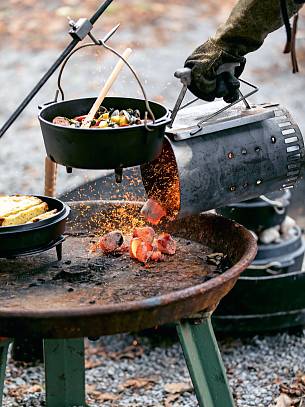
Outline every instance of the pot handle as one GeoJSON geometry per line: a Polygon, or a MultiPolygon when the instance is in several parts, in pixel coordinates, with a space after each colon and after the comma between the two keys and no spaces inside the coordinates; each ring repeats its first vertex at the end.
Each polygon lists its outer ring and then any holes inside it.
{"type": "Polygon", "coordinates": [[[126,59],[117,51],[108,45],[106,45],[106,40],[99,40],[95,39],[91,34],[90,37],[93,41],[93,43],[87,43],[80,46],[76,48],[67,56],[62,65],[58,75],[57,84],[57,88],[58,86],[57,92],[60,93],[62,100],[64,100],[64,93],[61,82],[62,77],[64,69],[66,65],[69,60],[75,53],[81,49],[88,47],[95,46],[101,46],[108,50],[122,60],[129,69],[133,75],[137,82],[142,92],[145,102],[146,109],[145,116],[145,126],[148,131],[150,130],[147,124],[148,113],[153,121],[153,125],[155,122],[155,118],[153,113],[150,107],[146,92],[144,87],[138,75],[134,69],[126,59]]]}
{"type": "Polygon", "coordinates": [[[162,125],[166,125],[171,122],[170,112],[166,116],[156,120],[155,122],[147,124],[146,128],[147,126],[150,129],[156,128],[162,126],[162,125]]]}
{"type": "Polygon", "coordinates": [[[252,264],[251,265],[247,267],[247,269],[254,270],[265,270],[271,274],[278,274],[278,271],[274,270],[271,270],[271,266],[272,267],[279,270],[283,268],[289,267],[294,265],[295,264],[295,260],[293,259],[288,259],[290,260],[282,261],[275,261],[260,265],[256,265],[252,264]]]}

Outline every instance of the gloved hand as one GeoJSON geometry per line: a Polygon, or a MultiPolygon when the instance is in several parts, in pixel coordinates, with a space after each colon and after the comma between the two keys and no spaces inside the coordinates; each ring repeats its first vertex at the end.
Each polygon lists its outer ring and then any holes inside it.
{"type": "Polygon", "coordinates": [[[185,61],[185,67],[192,69],[192,80],[189,89],[195,96],[207,101],[213,101],[216,97],[220,98],[222,97],[227,103],[231,103],[235,101],[240,97],[238,91],[240,84],[238,78],[241,74],[244,68],[246,61],[245,57],[237,57],[230,54],[221,48],[213,39],[209,39],[207,42],[197,48],[189,58],[185,61]],[[224,63],[239,63],[239,66],[235,68],[234,74],[227,72],[217,75],[218,70],[224,63]]]}
{"type": "MultiPolygon", "coordinates": [[[[218,97],[224,97],[224,100],[230,102],[237,99],[237,90],[239,85],[232,75],[224,74],[219,77],[216,74],[219,67],[225,63],[240,62],[240,67],[235,69],[235,76],[237,79],[244,69],[245,61],[244,55],[257,50],[263,43],[268,34],[282,26],[283,22],[279,0],[239,0],[233,9],[226,23],[220,26],[214,36],[204,44],[197,48],[194,52],[185,62],[185,66],[192,69],[192,81],[189,89],[198,97],[207,101],[211,101],[218,97]]],[[[301,8],[303,1],[299,0],[286,0],[288,16],[290,17],[301,8]]]]}

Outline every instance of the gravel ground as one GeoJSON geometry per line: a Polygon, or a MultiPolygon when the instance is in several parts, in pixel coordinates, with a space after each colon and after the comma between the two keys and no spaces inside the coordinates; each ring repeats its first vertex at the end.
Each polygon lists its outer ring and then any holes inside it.
{"type": "MultiPolygon", "coordinates": [[[[128,406],[133,407],[156,406],[197,406],[193,392],[188,389],[189,378],[179,344],[173,342],[163,344],[161,340],[134,337],[129,334],[105,339],[98,343],[89,343],[87,351],[87,381],[90,406],[128,406]],[[165,385],[170,383],[186,383],[185,387],[173,397],[171,403],[165,385]],[[136,378],[147,378],[141,382],[126,382],[136,378]],[[132,356],[125,347],[133,344],[132,356]],[[112,353],[122,351],[123,357],[112,353]]],[[[197,44],[203,41],[214,31],[217,24],[225,18],[228,8],[217,10],[206,18],[204,2],[194,2],[190,8],[182,3],[152,27],[146,25],[136,28],[122,27],[118,38],[112,43],[121,49],[130,42],[136,50],[131,60],[143,79],[148,90],[149,97],[171,106],[178,94],[179,86],[172,78],[173,71],[182,65],[185,58],[197,44]],[[163,29],[163,36],[158,35],[158,23],[163,29]]],[[[280,335],[231,340],[221,340],[221,349],[238,406],[268,407],[277,395],[279,382],[291,380],[305,365],[305,332],[280,335]]],[[[0,158],[1,167],[0,178],[0,193],[41,193],[43,186],[43,171],[44,149],[37,118],[37,105],[53,99],[55,87],[54,77],[26,110],[20,119],[1,141],[0,158]]],[[[305,77],[303,73],[291,76],[289,58],[281,54],[285,35],[282,29],[270,36],[262,49],[249,56],[244,78],[249,79],[260,87],[260,92],[253,101],[273,101],[281,103],[290,109],[303,131],[305,130],[304,102],[305,77]]],[[[0,55],[0,123],[4,122],[17,104],[46,70],[60,50],[53,46],[32,50],[29,43],[19,48],[7,41],[1,44],[0,55]]],[[[11,362],[8,370],[4,401],[4,406],[43,406],[43,366],[26,366],[11,362]]],[[[68,98],[93,95],[100,86],[98,76],[109,72],[114,63],[113,59],[104,54],[85,54],[72,63],[65,77],[65,84],[68,98]]],[[[100,176],[101,172],[74,171],[70,176],[61,168],[59,172],[58,191],[62,193],[90,179],[100,176]]],[[[126,72],[112,93],[124,95],[139,95],[126,72]]],[[[301,63],[304,71],[304,17],[297,42],[301,53],[301,63]]],[[[97,30],[103,33],[101,22],[97,30]]]]}
{"type": "MultiPolygon", "coordinates": [[[[198,405],[190,383],[190,379],[180,346],[175,340],[175,333],[164,335],[154,333],[147,336],[120,335],[102,338],[97,342],[87,342],[86,361],[86,376],[88,400],[89,406],[96,407],[100,406],[159,407],[182,406],[189,407],[198,405]],[[169,384],[174,386],[174,391],[169,384]]],[[[305,363],[305,331],[292,335],[286,334],[242,339],[220,340],[220,346],[237,406],[248,407],[269,407],[277,396],[279,383],[291,381],[299,371],[303,371],[305,363]]],[[[41,365],[26,367],[11,362],[7,374],[4,402],[4,407],[31,406],[44,406],[43,383],[43,369],[41,365]]]]}

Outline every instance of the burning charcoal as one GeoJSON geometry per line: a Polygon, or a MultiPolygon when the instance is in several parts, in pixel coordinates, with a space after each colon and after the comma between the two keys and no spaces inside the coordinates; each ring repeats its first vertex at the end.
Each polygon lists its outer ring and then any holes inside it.
{"type": "Polygon", "coordinates": [[[129,248],[128,244],[124,242],[120,247],[118,250],[119,252],[123,254],[124,253],[125,253],[129,252],[129,248]]]}
{"type": "Polygon", "coordinates": [[[70,126],[70,123],[68,119],[67,118],[58,116],[59,117],[55,117],[52,122],[57,125],[68,127],[70,126]]]}
{"type": "Polygon", "coordinates": [[[152,198],[150,198],[144,205],[141,210],[141,213],[147,221],[153,224],[158,224],[162,218],[166,216],[166,211],[157,201],[152,198]]]}
{"type": "Polygon", "coordinates": [[[122,246],[124,239],[122,233],[119,231],[113,231],[108,233],[101,237],[98,243],[98,247],[104,251],[105,253],[109,253],[113,252],[122,246]]]}
{"type": "Polygon", "coordinates": [[[153,228],[148,226],[146,227],[138,227],[134,229],[133,233],[133,237],[135,238],[139,238],[144,241],[148,243],[152,243],[154,239],[155,235],[155,232],[153,228]]]}
{"type": "Polygon", "coordinates": [[[162,251],[156,250],[154,250],[151,255],[150,259],[153,261],[158,262],[163,260],[163,256],[161,252],[162,251]]]}
{"type": "Polygon", "coordinates": [[[172,238],[170,234],[166,233],[161,233],[157,240],[157,244],[158,250],[162,253],[171,255],[175,254],[176,250],[176,241],[172,238]]]}
{"type": "Polygon", "coordinates": [[[142,240],[139,238],[133,238],[130,243],[130,257],[139,261],[145,263],[149,260],[152,254],[153,250],[153,248],[151,244],[142,240]]]}

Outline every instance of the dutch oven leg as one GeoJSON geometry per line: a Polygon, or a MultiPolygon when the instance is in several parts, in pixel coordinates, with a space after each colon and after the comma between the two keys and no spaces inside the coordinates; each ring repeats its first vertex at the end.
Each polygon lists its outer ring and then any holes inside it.
{"type": "Polygon", "coordinates": [[[47,407],[86,407],[85,400],[85,377],[84,354],[84,338],[77,339],[44,339],[44,356],[46,383],[46,403],[47,407]]]}
{"type": "Polygon", "coordinates": [[[6,370],[7,358],[8,349],[10,342],[11,341],[5,338],[0,338],[0,407],[2,407],[3,390],[4,386],[5,374],[6,370]]]}
{"type": "Polygon", "coordinates": [[[211,322],[211,313],[204,312],[181,321],[177,324],[177,329],[180,341],[197,398],[200,407],[234,407],[234,403],[217,343],[213,330],[211,322]]]}

